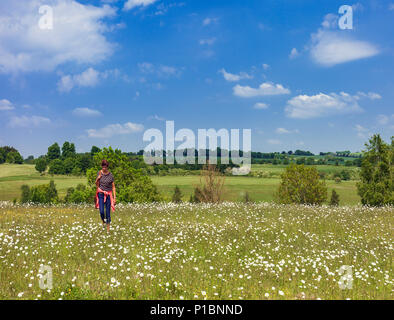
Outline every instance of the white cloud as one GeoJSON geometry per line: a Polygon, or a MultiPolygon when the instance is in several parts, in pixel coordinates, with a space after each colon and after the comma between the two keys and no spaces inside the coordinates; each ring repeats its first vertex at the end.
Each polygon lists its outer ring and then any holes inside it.
{"type": "Polygon", "coordinates": [[[95,87],[99,82],[100,74],[101,73],[91,67],[80,74],[72,75],[68,75],[62,76],[58,83],[58,90],[61,92],[67,92],[71,91],[75,87],[95,87]]]}
{"type": "Polygon", "coordinates": [[[392,116],[381,114],[380,113],[377,117],[377,122],[382,126],[390,125],[391,130],[392,129],[394,128],[393,123],[394,125],[394,114],[390,115],[392,116]]]}
{"type": "Polygon", "coordinates": [[[100,111],[88,108],[75,108],[72,113],[76,116],[83,117],[94,117],[101,116],[102,114],[100,111]]]}
{"type": "Polygon", "coordinates": [[[39,127],[43,125],[46,125],[51,123],[50,119],[44,117],[38,116],[29,116],[31,117],[25,116],[12,116],[9,122],[9,126],[13,128],[19,127],[30,128],[35,127],[39,127]]]}
{"type": "Polygon", "coordinates": [[[368,98],[372,100],[377,100],[382,98],[381,95],[373,92],[366,93],[362,92],[358,92],[356,96],[356,97],[361,98],[363,97],[368,98]]]}
{"type": "Polygon", "coordinates": [[[1,100],[0,101],[0,111],[11,110],[15,109],[14,108],[13,104],[8,100],[7,99],[3,99],[1,100]]]}
{"type": "Polygon", "coordinates": [[[218,18],[210,18],[208,17],[204,19],[202,24],[204,25],[202,26],[207,26],[218,21],[218,18]]]}
{"type": "Polygon", "coordinates": [[[250,79],[254,78],[250,75],[244,72],[240,72],[238,75],[229,73],[225,71],[224,67],[223,69],[219,70],[219,72],[223,74],[224,78],[226,81],[235,82],[239,81],[243,79],[250,79]]]}
{"type": "Polygon", "coordinates": [[[173,76],[177,77],[181,75],[182,71],[179,69],[175,67],[170,66],[162,65],[155,66],[154,64],[147,62],[142,62],[144,63],[139,63],[138,65],[140,72],[144,73],[145,74],[154,74],[160,77],[169,77],[173,76]]]}
{"type": "Polygon", "coordinates": [[[370,136],[369,130],[366,128],[358,124],[355,127],[356,133],[357,131],[357,136],[364,139],[368,137],[369,136],[370,136]]]}
{"type": "Polygon", "coordinates": [[[111,124],[104,127],[100,129],[90,129],[86,130],[90,138],[109,138],[116,135],[124,135],[133,133],[140,132],[144,129],[143,125],[129,122],[122,125],[123,124],[111,124]]]}
{"type": "Polygon", "coordinates": [[[136,7],[142,6],[145,7],[150,5],[156,2],[158,0],[127,0],[127,1],[124,5],[124,10],[127,11],[134,9],[136,7]]]}
{"type": "Polygon", "coordinates": [[[233,91],[234,95],[245,98],[273,95],[290,94],[290,90],[286,88],[285,88],[280,84],[274,84],[267,82],[261,84],[258,88],[252,88],[248,86],[244,86],[236,85],[233,89],[233,91]]]}
{"type": "Polygon", "coordinates": [[[389,10],[394,10],[394,3],[390,3],[392,4],[389,4],[389,10]]]}
{"type": "Polygon", "coordinates": [[[210,38],[208,39],[201,39],[199,42],[200,45],[212,45],[216,42],[216,38],[210,38]]]}
{"type": "Polygon", "coordinates": [[[294,130],[290,130],[283,128],[278,128],[274,131],[278,134],[284,134],[299,133],[299,130],[298,129],[294,130]]]}
{"type": "Polygon", "coordinates": [[[355,39],[346,32],[338,29],[338,16],[330,14],[328,14],[325,18],[320,29],[316,33],[311,36],[312,40],[309,49],[312,59],[317,63],[326,67],[357,60],[372,57],[380,53],[379,52],[378,48],[374,45],[368,42],[355,39]]]}
{"type": "Polygon", "coordinates": [[[113,51],[114,45],[108,42],[104,34],[111,28],[103,21],[116,15],[116,10],[108,5],[98,7],[91,5],[85,5],[73,0],[38,0],[34,1],[24,0],[0,2],[0,73],[10,73],[40,71],[52,71],[60,65],[67,63],[98,63],[109,57],[113,51]],[[39,9],[40,5],[48,5],[52,7],[54,14],[52,30],[41,30],[38,23],[40,18],[39,9]]]}
{"type": "Polygon", "coordinates": [[[362,111],[361,107],[358,104],[359,96],[352,96],[346,93],[342,92],[338,94],[334,93],[328,94],[321,93],[313,96],[303,95],[296,96],[288,101],[285,110],[288,117],[293,118],[306,119],[342,114],[358,112],[362,111]]]}
{"type": "Polygon", "coordinates": [[[266,70],[270,68],[270,65],[266,64],[263,64],[262,66],[264,70],[266,70]]]}
{"type": "Polygon", "coordinates": [[[267,142],[268,143],[272,145],[280,145],[282,142],[280,140],[274,139],[268,139],[267,142]]]}
{"type": "Polygon", "coordinates": [[[264,109],[268,109],[269,105],[268,105],[264,103],[257,103],[254,105],[254,109],[258,109],[260,110],[264,109]]]}
{"type": "Polygon", "coordinates": [[[292,59],[296,58],[299,54],[298,50],[295,48],[294,47],[291,51],[290,55],[289,53],[289,58],[292,59]]]}

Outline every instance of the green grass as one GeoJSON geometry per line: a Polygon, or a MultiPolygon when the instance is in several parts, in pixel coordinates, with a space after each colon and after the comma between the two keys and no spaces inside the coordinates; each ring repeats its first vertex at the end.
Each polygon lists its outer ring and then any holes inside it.
{"type": "Polygon", "coordinates": [[[14,206],[0,202],[0,299],[192,299],[231,299],[392,299],[393,273],[392,266],[393,220],[393,208],[335,207],[284,206],[271,204],[251,204],[227,203],[219,205],[158,204],[118,206],[112,217],[111,233],[107,234],[102,228],[98,212],[91,206],[54,207],[14,206]],[[53,276],[53,288],[44,290],[39,287],[39,265],[50,266],[53,276]],[[338,272],[343,265],[351,268],[352,286],[342,289],[338,286],[342,276],[338,272]]]}
{"type": "Polygon", "coordinates": [[[66,192],[69,187],[75,187],[80,183],[86,183],[86,178],[82,177],[64,176],[60,175],[52,176],[48,174],[40,175],[35,169],[34,165],[25,164],[21,165],[9,164],[0,164],[0,200],[12,200],[15,198],[20,199],[20,189],[22,185],[26,184],[30,186],[34,186],[48,183],[52,179],[54,180],[59,194],[61,197],[65,197],[66,192]]]}
{"type": "MultiPolygon", "coordinates": [[[[20,187],[24,184],[31,186],[47,183],[52,179],[54,180],[60,197],[64,197],[68,187],[75,187],[80,183],[86,183],[86,179],[83,177],[41,175],[36,171],[33,165],[25,165],[3,164],[0,167],[0,200],[12,200],[20,197],[20,187]]],[[[260,178],[236,176],[226,177],[224,199],[228,201],[242,201],[245,192],[248,192],[251,200],[259,202],[262,201],[270,201],[274,200],[274,194],[280,182],[279,176],[286,166],[280,165],[276,166],[272,165],[255,165],[252,170],[266,170],[277,173],[277,178],[260,178]]],[[[167,200],[171,199],[176,185],[178,185],[182,192],[184,201],[188,201],[194,189],[194,186],[199,183],[199,176],[153,176],[151,180],[157,185],[160,192],[164,195],[167,200]]],[[[338,184],[331,180],[327,180],[327,184],[329,189],[329,197],[331,194],[331,190],[335,188],[340,198],[340,205],[352,205],[360,203],[360,199],[357,194],[356,181],[343,181],[338,184]]],[[[318,166],[319,170],[341,170],[341,167],[329,166],[318,166]]]]}

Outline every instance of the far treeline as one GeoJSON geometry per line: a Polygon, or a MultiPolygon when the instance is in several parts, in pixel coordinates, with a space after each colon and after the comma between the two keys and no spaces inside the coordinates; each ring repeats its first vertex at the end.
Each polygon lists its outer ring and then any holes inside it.
{"type": "MultiPolygon", "coordinates": [[[[95,154],[101,151],[101,149],[92,145],[91,151],[84,153],[76,153],[75,144],[67,141],[60,147],[57,142],[48,147],[48,153],[35,159],[33,155],[23,159],[19,152],[15,148],[7,146],[0,147],[0,163],[29,164],[35,164],[36,170],[42,173],[47,172],[53,175],[69,175],[80,176],[85,175],[87,170],[93,166],[93,159],[95,154]]],[[[297,150],[295,151],[288,151],[268,153],[256,152],[251,152],[252,164],[261,164],[288,165],[293,163],[297,164],[314,165],[340,165],[361,167],[361,161],[362,153],[351,153],[350,151],[322,152],[318,155],[315,155],[309,151],[297,150]]],[[[128,157],[134,168],[141,169],[148,175],[169,175],[197,174],[204,167],[195,160],[195,164],[179,164],[169,165],[165,164],[166,153],[164,151],[164,164],[147,165],[143,160],[143,156],[144,150],[135,153],[131,152],[123,153],[128,157]]],[[[223,149],[217,148],[216,152],[218,160],[219,171],[223,173],[231,173],[231,169],[239,166],[232,164],[231,159],[229,164],[221,164],[220,161],[223,153],[223,149]]],[[[197,160],[198,151],[193,149],[193,151],[197,160]]],[[[209,159],[209,150],[205,150],[205,151],[209,159]]],[[[243,157],[243,152],[239,150],[239,155],[243,157]]],[[[184,152],[186,157],[187,151],[184,152]]]]}
{"type": "MultiPolygon", "coordinates": [[[[102,159],[107,159],[110,164],[110,170],[114,175],[117,186],[117,193],[119,202],[129,203],[136,202],[155,202],[164,201],[147,173],[143,168],[137,168],[128,155],[112,148],[100,150],[95,147],[90,154],[90,166],[87,166],[86,174],[88,181],[87,185],[80,184],[75,189],[70,187],[64,200],[59,200],[53,180],[50,184],[30,188],[26,185],[22,186],[22,197],[21,202],[46,203],[87,203],[92,202],[95,192],[95,179],[102,159]]],[[[362,155],[360,175],[360,180],[357,184],[358,193],[363,205],[373,206],[394,205],[394,137],[391,138],[391,144],[385,143],[379,135],[375,135],[365,144],[366,148],[362,155]]],[[[277,203],[292,204],[322,205],[328,199],[326,182],[321,177],[315,166],[307,166],[303,164],[291,163],[281,176],[281,182],[275,194],[277,203]]],[[[200,172],[200,184],[194,187],[194,195],[190,197],[190,202],[204,202],[217,203],[222,201],[223,197],[225,176],[220,169],[220,165],[211,165],[207,164],[200,172]]],[[[64,162],[71,157],[76,157],[74,144],[66,144],[61,153],[59,147],[55,144],[48,149],[47,157],[52,157],[51,164],[64,162]]],[[[333,189],[329,205],[336,206],[340,201],[338,194],[333,189]]],[[[172,198],[173,202],[180,202],[182,197],[180,189],[176,187],[172,198]]],[[[245,193],[245,202],[250,202],[249,193],[245,193]]]]}

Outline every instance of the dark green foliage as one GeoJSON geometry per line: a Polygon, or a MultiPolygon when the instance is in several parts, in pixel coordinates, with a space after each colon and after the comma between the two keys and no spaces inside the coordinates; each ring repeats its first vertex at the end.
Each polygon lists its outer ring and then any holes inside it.
{"type": "Polygon", "coordinates": [[[22,164],[23,162],[23,158],[18,151],[11,151],[7,153],[5,158],[5,162],[12,164],[22,164]]]}
{"type": "Polygon", "coordinates": [[[174,190],[174,193],[172,198],[172,202],[177,203],[183,202],[182,201],[182,194],[178,186],[176,186],[174,190]]]}
{"type": "Polygon", "coordinates": [[[58,159],[54,159],[49,165],[49,171],[47,171],[51,174],[57,174],[57,175],[61,174],[65,174],[65,168],[62,160],[58,159]]]}
{"type": "Polygon", "coordinates": [[[67,158],[63,161],[64,173],[67,174],[71,174],[73,169],[76,164],[76,162],[74,158],[69,158],[71,157],[67,158]]]}
{"type": "Polygon", "coordinates": [[[47,157],[49,161],[56,160],[54,159],[59,159],[61,155],[60,148],[58,144],[59,143],[55,143],[49,147],[48,148],[47,157]]]}
{"type": "Polygon", "coordinates": [[[31,193],[30,189],[28,185],[22,185],[21,188],[21,203],[26,203],[30,201],[31,197],[31,193]]]}
{"type": "Polygon", "coordinates": [[[335,190],[333,188],[330,201],[330,205],[333,206],[338,206],[339,204],[339,196],[335,190]]]}
{"type": "Polygon", "coordinates": [[[97,153],[101,151],[101,149],[96,146],[92,146],[90,154],[92,155],[90,156],[93,156],[97,153]]]}
{"type": "Polygon", "coordinates": [[[79,184],[75,189],[73,188],[68,188],[66,196],[64,200],[67,203],[78,203],[76,204],[94,202],[95,192],[89,188],[82,184],[79,184]]]}
{"type": "Polygon", "coordinates": [[[40,173],[42,173],[46,171],[47,165],[46,160],[44,158],[40,158],[35,161],[35,164],[36,162],[35,169],[40,173]]]}
{"type": "Polygon", "coordinates": [[[76,155],[75,147],[74,143],[72,143],[65,141],[62,147],[62,158],[64,159],[68,158],[73,157],[76,155]]]}
{"type": "Polygon", "coordinates": [[[386,144],[381,138],[379,134],[372,137],[366,145],[365,143],[366,149],[363,154],[361,171],[360,176],[361,181],[357,185],[358,191],[363,205],[378,206],[394,204],[394,172],[393,168],[394,164],[393,160],[394,146],[393,136],[391,139],[391,145],[386,144]]]}
{"type": "Polygon", "coordinates": [[[276,196],[279,202],[284,203],[312,204],[317,205],[322,204],[327,198],[327,188],[324,181],[320,181],[318,170],[314,167],[306,167],[303,165],[299,165],[291,164],[282,175],[282,179],[276,196]]]}

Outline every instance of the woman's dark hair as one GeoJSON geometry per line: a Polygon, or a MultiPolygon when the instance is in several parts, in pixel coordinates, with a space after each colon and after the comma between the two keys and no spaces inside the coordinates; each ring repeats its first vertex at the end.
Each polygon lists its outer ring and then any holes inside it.
{"type": "Polygon", "coordinates": [[[102,166],[110,167],[109,166],[109,164],[107,160],[102,160],[101,165],[102,166]]]}

